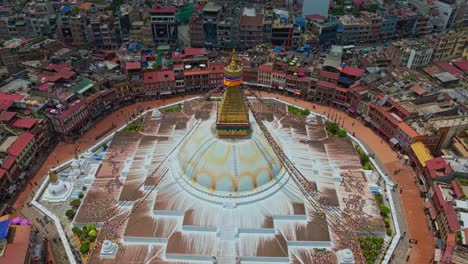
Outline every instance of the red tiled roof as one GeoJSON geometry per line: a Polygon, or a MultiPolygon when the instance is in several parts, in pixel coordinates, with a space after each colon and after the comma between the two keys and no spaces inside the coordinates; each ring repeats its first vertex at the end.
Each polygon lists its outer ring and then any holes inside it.
{"type": "Polygon", "coordinates": [[[434,64],[446,71],[458,78],[462,78],[464,75],[464,73],[449,63],[447,62],[440,61],[438,62],[434,62],[434,64]]]}
{"type": "Polygon", "coordinates": [[[86,102],[85,100],[80,100],[78,101],[72,105],[67,109],[65,111],[58,115],[57,116],[58,119],[62,119],[66,117],[72,113],[86,102]]]}
{"type": "Polygon", "coordinates": [[[442,206],[448,222],[450,229],[451,232],[454,232],[460,229],[460,224],[459,224],[457,215],[453,206],[446,202],[442,205],[442,206]]]}
{"type": "Polygon", "coordinates": [[[14,163],[16,159],[16,157],[12,155],[8,155],[8,156],[5,160],[2,165],[2,168],[6,169],[4,170],[9,170],[12,166],[14,163]]]}
{"type": "Polygon", "coordinates": [[[430,175],[433,179],[440,176],[444,176],[453,171],[450,165],[441,157],[437,157],[426,161],[426,166],[430,175]]]}
{"type": "Polygon", "coordinates": [[[452,180],[451,183],[453,189],[457,199],[463,198],[464,194],[458,181],[456,180],[452,180]]]}
{"type": "Polygon", "coordinates": [[[174,6],[161,7],[158,3],[158,5],[155,5],[154,7],[150,9],[150,13],[175,13],[176,11],[176,7],[174,6]]]}
{"type": "Polygon", "coordinates": [[[171,70],[166,70],[164,71],[157,71],[145,72],[143,75],[143,83],[145,84],[156,83],[166,81],[171,81],[175,80],[175,76],[173,71],[171,70]]]}
{"type": "Polygon", "coordinates": [[[9,122],[14,116],[15,118],[16,112],[11,112],[5,111],[0,114],[0,121],[7,122],[9,122]]]}
{"type": "Polygon", "coordinates": [[[211,71],[211,73],[220,74],[218,73],[223,73],[224,71],[224,65],[216,64],[217,65],[212,65],[209,67],[211,71]]]}
{"type": "Polygon", "coordinates": [[[51,86],[50,84],[46,82],[46,83],[41,84],[38,88],[39,91],[45,91],[51,87],[51,86]]]}
{"type": "Polygon", "coordinates": [[[12,242],[7,244],[4,254],[1,258],[2,263],[15,264],[21,264],[26,263],[27,257],[29,251],[28,248],[30,247],[31,231],[32,225],[13,225],[9,227],[14,229],[12,242]]]}
{"type": "Polygon", "coordinates": [[[75,72],[64,69],[63,69],[58,72],[52,75],[44,74],[39,74],[38,77],[41,81],[42,82],[56,82],[60,80],[61,79],[69,79],[75,75],[75,72]]]}
{"type": "Polygon", "coordinates": [[[335,89],[336,87],[336,85],[332,83],[324,81],[318,81],[317,83],[317,87],[319,86],[328,88],[335,89]]]}
{"type": "Polygon", "coordinates": [[[209,53],[203,48],[188,48],[184,49],[184,57],[189,56],[203,55],[207,55],[209,53]]]}
{"type": "Polygon", "coordinates": [[[139,62],[127,62],[125,65],[125,69],[128,70],[134,70],[141,69],[141,63],[139,62]]]}
{"type": "Polygon", "coordinates": [[[324,20],[328,18],[323,16],[322,16],[319,14],[308,14],[304,16],[306,17],[305,18],[309,20],[324,20]]]}
{"type": "Polygon", "coordinates": [[[398,124],[398,127],[407,135],[412,138],[419,136],[419,133],[418,133],[405,122],[403,121],[398,124]]]}
{"type": "Polygon", "coordinates": [[[19,120],[18,118],[15,122],[14,121],[12,125],[13,127],[22,128],[26,128],[30,129],[31,128],[37,123],[38,119],[25,118],[21,118],[19,120]]]}
{"type": "Polygon", "coordinates": [[[259,70],[266,71],[272,71],[273,67],[274,66],[268,65],[260,65],[259,68],[259,70]]]}
{"type": "Polygon", "coordinates": [[[419,95],[422,95],[428,92],[425,89],[421,88],[419,83],[417,84],[416,84],[409,89],[419,95]]]}
{"type": "Polygon", "coordinates": [[[0,99],[0,110],[8,110],[14,102],[15,101],[10,100],[0,99]]]}
{"type": "Polygon", "coordinates": [[[350,90],[352,92],[366,90],[367,88],[361,85],[355,85],[357,86],[350,87],[349,91],[350,90]]]}
{"type": "Polygon", "coordinates": [[[468,70],[468,60],[464,60],[460,61],[454,61],[453,63],[455,66],[463,71],[467,72],[468,70]]]}
{"type": "Polygon", "coordinates": [[[26,147],[34,138],[34,135],[28,132],[23,132],[10,146],[8,149],[8,153],[15,156],[19,156],[21,153],[26,147]]]}
{"type": "Polygon", "coordinates": [[[70,64],[66,63],[61,63],[63,64],[50,64],[43,68],[46,70],[52,71],[59,72],[62,70],[72,70],[73,68],[70,64]]]}
{"type": "Polygon", "coordinates": [[[321,72],[320,70],[320,77],[326,78],[329,79],[338,80],[339,76],[339,73],[335,73],[327,71],[322,70],[321,72]]]}
{"type": "Polygon", "coordinates": [[[2,92],[0,92],[0,100],[5,100],[18,101],[23,99],[24,97],[24,96],[17,94],[10,94],[2,92]]]}
{"type": "Polygon", "coordinates": [[[342,73],[352,76],[356,77],[360,77],[365,71],[364,69],[355,68],[350,66],[347,66],[347,65],[343,68],[342,73]]]}

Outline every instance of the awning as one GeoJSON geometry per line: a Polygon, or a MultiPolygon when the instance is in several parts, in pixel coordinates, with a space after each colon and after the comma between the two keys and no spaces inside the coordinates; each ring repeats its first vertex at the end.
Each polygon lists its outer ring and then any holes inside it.
{"type": "Polygon", "coordinates": [[[297,95],[301,95],[301,92],[300,91],[296,91],[295,94],[297,95]]]}
{"type": "Polygon", "coordinates": [[[163,95],[167,95],[172,94],[172,91],[170,90],[168,91],[161,91],[161,93],[159,94],[163,95]]]}
{"type": "Polygon", "coordinates": [[[176,92],[185,92],[185,89],[183,88],[181,89],[177,89],[176,92]]]}
{"type": "Polygon", "coordinates": [[[371,118],[368,116],[367,115],[364,119],[364,121],[369,122],[371,122],[371,118]]]}
{"type": "Polygon", "coordinates": [[[280,86],[279,85],[278,89],[283,90],[284,90],[284,87],[280,86]]]}
{"type": "Polygon", "coordinates": [[[397,145],[399,141],[397,140],[399,139],[393,138],[392,139],[391,137],[390,142],[392,145],[397,145]]]}
{"type": "Polygon", "coordinates": [[[348,112],[352,113],[356,113],[356,109],[354,108],[348,108],[348,110],[347,108],[348,112]]]}
{"type": "Polygon", "coordinates": [[[391,136],[388,132],[383,129],[384,128],[379,127],[379,131],[386,136],[386,137],[391,138],[391,136]]]}

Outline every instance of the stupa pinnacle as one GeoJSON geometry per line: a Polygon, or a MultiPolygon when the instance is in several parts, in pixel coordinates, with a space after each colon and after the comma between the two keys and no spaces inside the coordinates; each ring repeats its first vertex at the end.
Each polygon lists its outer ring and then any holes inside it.
{"type": "Polygon", "coordinates": [[[216,127],[219,137],[244,137],[248,135],[250,128],[248,110],[245,104],[243,96],[240,90],[240,86],[242,83],[242,79],[243,71],[242,66],[238,64],[238,59],[234,50],[233,52],[231,61],[224,69],[224,83],[226,87],[221,103],[218,110],[216,127]]]}

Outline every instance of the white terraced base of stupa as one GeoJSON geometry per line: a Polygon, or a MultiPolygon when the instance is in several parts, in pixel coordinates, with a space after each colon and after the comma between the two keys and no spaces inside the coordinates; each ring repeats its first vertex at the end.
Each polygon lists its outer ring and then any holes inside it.
{"type": "Polygon", "coordinates": [[[61,202],[66,201],[71,194],[73,190],[73,183],[60,180],[59,180],[55,182],[50,182],[47,188],[42,197],[42,200],[48,202],[61,202]]]}
{"type": "Polygon", "coordinates": [[[103,258],[113,258],[116,256],[118,249],[118,245],[108,240],[103,241],[103,245],[100,252],[100,256],[103,258]]]}

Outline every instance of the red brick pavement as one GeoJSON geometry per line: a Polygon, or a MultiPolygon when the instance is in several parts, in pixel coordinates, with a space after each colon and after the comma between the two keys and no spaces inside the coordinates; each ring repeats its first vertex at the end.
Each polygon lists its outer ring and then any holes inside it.
{"type": "Polygon", "coordinates": [[[403,190],[401,195],[401,199],[408,229],[408,233],[407,238],[413,238],[418,240],[418,244],[414,246],[411,250],[409,263],[420,264],[427,264],[433,256],[435,247],[434,240],[432,235],[428,228],[424,211],[423,202],[419,194],[419,188],[415,182],[415,178],[410,167],[406,166],[399,160],[395,151],[373,131],[368,127],[341,111],[330,107],[313,104],[312,103],[280,95],[262,92],[262,96],[271,97],[275,97],[289,103],[297,105],[309,109],[318,113],[337,117],[339,124],[344,118],[344,127],[351,132],[355,132],[355,136],[364,142],[376,156],[390,173],[400,168],[404,171],[392,177],[403,190]],[[315,110],[312,106],[315,105],[315,110]]]}

